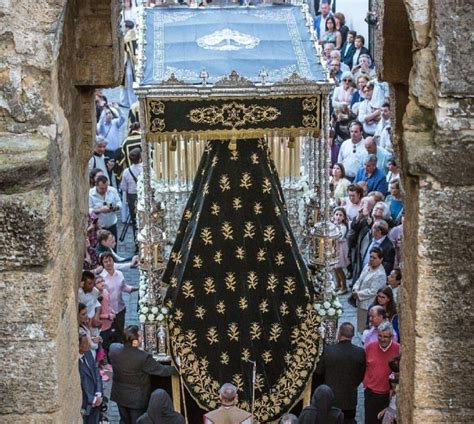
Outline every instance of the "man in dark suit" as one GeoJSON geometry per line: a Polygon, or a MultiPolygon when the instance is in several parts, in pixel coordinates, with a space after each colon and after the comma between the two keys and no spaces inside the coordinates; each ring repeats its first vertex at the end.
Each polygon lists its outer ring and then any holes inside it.
{"type": "Polygon", "coordinates": [[[317,366],[316,374],[322,376],[324,384],[328,385],[334,392],[334,399],[333,406],[340,408],[344,413],[344,422],[348,424],[356,423],[354,419],[356,414],[357,400],[357,390],[364,377],[366,365],[365,353],[364,349],[353,345],[351,341],[354,335],[354,326],[348,322],[344,322],[339,328],[337,344],[326,346],[317,366]]]}
{"type": "Polygon", "coordinates": [[[115,343],[110,346],[109,357],[113,370],[113,380],[111,394],[111,400],[117,402],[122,424],[135,424],[137,419],[146,412],[151,392],[150,375],[156,375],[166,377],[176,373],[175,367],[163,365],[156,361],[151,354],[140,349],[141,341],[141,336],[138,326],[133,325],[128,327],[124,330],[123,339],[123,344],[115,343]]]}
{"type": "Polygon", "coordinates": [[[356,36],[356,32],[354,31],[349,31],[347,37],[346,42],[342,45],[341,50],[341,58],[343,62],[344,63],[351,69],[352,69],[353,63],[353,59],[354,53],[356,49],[354,42],[356,36]]]}
{"type": "Polygon", "coordinates": [[[90,345],[86,335],[79,335],[79,371],[81,383],[82,395],[81,416],[82,414],[84,424],[98,424],[100,411],[99,408],[102,402],[102,380],[97,365],[93,356],[89,349],[90,345]]]}

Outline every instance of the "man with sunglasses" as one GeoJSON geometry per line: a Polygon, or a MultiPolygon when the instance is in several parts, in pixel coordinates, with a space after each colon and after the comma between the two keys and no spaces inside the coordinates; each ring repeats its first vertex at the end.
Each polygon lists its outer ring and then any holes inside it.
{"type": "Polygon", "coordinates": [[[343,142],[340,149],[337,162],[342,163],[346,173],[345,177],[352,182],[354,179],[360,167],[362,166],[367,155],[367,151],[364,145],[363,131],[362,124],[357,121],[353,121],[349,127],[351,138],[343,142]]]}

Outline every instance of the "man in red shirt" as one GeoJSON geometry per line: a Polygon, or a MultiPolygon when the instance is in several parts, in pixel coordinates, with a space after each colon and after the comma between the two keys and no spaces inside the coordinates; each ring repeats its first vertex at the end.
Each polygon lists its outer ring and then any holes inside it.
{"type": "Polygon", "coordinates": [[[366,370],[363,383],[365,388],[365,424],[379,424],[383,421],[377,418],[378,413],[389,405],[389,395],[390,389],[389,376],[391,372],[389,366],[389,362],[400,353],[400,345],[392,339],[394,331],[390,322],[384,322],[378,326],[378,341],[372,342],[365,346],[366,356],[366,370]]]}

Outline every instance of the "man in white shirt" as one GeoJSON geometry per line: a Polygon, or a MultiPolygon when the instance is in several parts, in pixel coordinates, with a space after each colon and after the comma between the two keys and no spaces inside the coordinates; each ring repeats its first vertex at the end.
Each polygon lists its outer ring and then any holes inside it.
{"type": "Polygon", "coordinates": [[[391,139],[391,123],[390,118],[391,112],[389,103],[383,103],[381,111],[381,118],[377,125],[374,136],[378,146],[382,147],[391,153],[393,153],[393,147],[391,139]]]}
{"type": "Polygon", "coordinates": [[[233,385],[229,383],[225,383],[219,390],[219,398],[221,405],[219,408],[204,415],[204,424],[219,424],[223,423],[242,424],[252,424],[252,418],[251,413],[237,407],[236,404],[238,400],[237,392],[237,388],[233,385]]]}
{"type": "Polygon", "coordinates": [[[137,189],[137,183],[139,176],[143,173],[143,168],[140,148],[133,148],[129,154],[129,159],[131,163],[131,166],[125,170],[122,177],[121,188],[124,193],[126,193],[126,197],[131,219],[133,227],[134,236],[137,230],[136,217],[137,189]]]}
{"type": "Polygon", "coordinates": [[[357,305],[357,324],[358,330],[361,334],[365,329],[366,325],[367,313],[370,306],[374,302],[378,289],[385,287],[387,281],[385,270],[382,263],[383,261],[383,250],[378,247],[373,247],[370,251],[370,255],[368,263],[364,268],[362,272],[352,288],[352,296],[356,299],[357,305]]]}
{"type": "Polygon", "coordinates": [[[125,120],[125,118],[123,113],[116,103],[112,103],[113,108],[108,106],[104,109],[97,125],[97,134],[107,140],[107,153],[109,157],[116,158],[115,153],[121,146],[122,137],[120,129],[125,120]]]}
{"type": "Polygon", "coordinates": [[[100,228],[108,230],[113,233],[117,240],[117,216],[116,211],[120,210],[122,205],[120,198],[117,191],[114,187],[110,187],[106,175],[98,175],[96,179],[94,188],[90,189],[89,196],[89,210],[92,210],[98,216],[100,228]]]}
{"type": "Polygon", "coordinates": [[[104,138],[100,136],[96,136],[94,147],[93,154],[88,163],[88,168],[89,172],[97,168],[102,170],[104,175],[107,175],[107,169],[105,161],[105,153],[107,146],[107,142],[104,138]]]}
{"type": "Polygon", "coordinates": [[[81,281],[81,286],[78,291],[78,301],[86,305],[87,309],[87,315],[89,319],[98,318],[99,316],[101,304],[98,300],[100,294],[98,289],[94,287],[95,281],[95,277],[93,273],[89,271],[83,271],[81,281]]]}
{"type": "Polygon", "coordinates": [[[123,292],[130,293],[138,291],[138,287],[134,287],[127,285],[122,272],[115,269],[114,259],[112,253],[108,252],[100,254],[101,263],[105,270],[100,275],[104,280],[106,289],[109,293],[109,306],[115,313],[115,318],[113,322],[113,326],[120,336],[122,335],[125,325],[125,318],[126,308],[123,296],[123,292]]]}
{"type": "Polygon", "coordinates": [[[364,93],[365,99],[359,106],[358,115],[358,119],[363,125],[364,134],[373,136],[378,123],[381,118],[381,109],[373,106],[372,103],[372,97],[374,89],[374,84],[371,80],[364,88],[364,93]]]}
{"type": "Polygon", "coordinates": [[[338,162],[343,164],[346,178],[353,181],[360,167],[362,166],[367,155],[367,151],[364,145],[364,141],[362,133],[363,128],[361,122],[355,121],[350,124],[350,130],[351,138],[343,142],[340,148],[338,158],[338,162]]]}

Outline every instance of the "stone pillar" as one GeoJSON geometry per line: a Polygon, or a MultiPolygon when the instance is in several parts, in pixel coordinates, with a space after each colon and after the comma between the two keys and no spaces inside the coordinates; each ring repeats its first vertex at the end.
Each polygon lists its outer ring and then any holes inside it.
{"type": "Polygon", "coordinates": [[[0,15],[0,175],[0,294],[2,302],[0,310],[0,367],[2,374],[0,419],[1,423],[79,423],[81,398],[78,370],[77,292],[84,251],[84,226],[87,209],[88,182],[86,169],[95,132],[93,87],[117,84],[121,77],[123,56],[118,28],[120,5],[119,0],[33,1],[7,1],[0,15]],[[101,44],[84,33],[97,35],[97,20],[101,21],[101,44]],[[99,48],[100,54],[95,54],[95,47],[99,48]]]}
{"type": "Polygon", "coordinates": [[[403,122],[398,118],[396,127],[403,170],[403,183],[407,198],[405,226],[403,284],[403,296],[401,312],[402,362],[399,402],[401,423],[474,422],[474,382],[472,353],[474,349],[474,309],[471,305],[474,292],[472,277],[474,268],[474,230],[474,181],[472,176],[474,156],[472,145],[472,100],[474,89],[470,60],[472,53],[470,37],[472,22],[468,0],[433,1],[405,0],[409,25],[400,25],[402,0],[385,0],[383,4],[384,16],[380,36],[384,37],[382,77],[395,84],[396,97],[406,98],[406,107],[397,110],[397,117],[403,116],[403,122]],[[409,76],[409,90],[405,95],[403,74],[408,75],[410,56],[413,63],[409,76]],[[406,41],[410,35],[411,41],[408,49],[406,41]]]}

